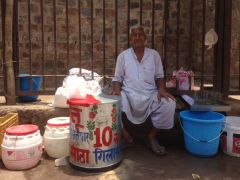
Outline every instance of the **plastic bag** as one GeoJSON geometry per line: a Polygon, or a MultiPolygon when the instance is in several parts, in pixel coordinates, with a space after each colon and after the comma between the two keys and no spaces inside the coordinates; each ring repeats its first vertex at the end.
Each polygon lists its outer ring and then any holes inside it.
{"type": "Polygon", "coordinates": [[[103,77],[96,73],[85,69],[77,68],[73,68],[69,70],[69,74],[72,75],[77,75],[83,77],[85,82],[85,89],[87,94],[94,95],[99,95],[102,91],[102,83],[103,77]]]}
{"type": "Polygon", "coordinates": [[[59,87],[56,92],[54,98],[53,103],[52,103],[54,107],[67,108],[70,106],[67,103],[67,99],[69,98],[67,89],[63,87],[59,87]]]}
{"type": "Polygon", "coordinates": [[[54,99],[53,104],[54,107],[67,108],[69,107],[67,103],[67,99],[74,98],[78,98],[82,99],[86,98],[86,94],[93,95],[99,95],[102,91],[101,85],[103,78],[103,77],[94,72],[84,69],[77,68],[73,68],[69,70],[69,76],[66,77],[63,81],[62,87],[59,87],[56,92],[55,95],[54,99]]]}
{"type": "Polygon", "coordinates": [[[178,89],[181,90],[188,90],[190,89],[190,85],[189,81],[188,72],[183,70],[183,68],[179,68],[181,69],[177,72],[176,77],[178,81],[178,89]]]}
{"type": "Polygon", "coordinates": [[[66,80],[66,86],[68,94],[68,98],[74,98],[85,99],[87,94],[85,81],[83,77],[82,76],[72,75],[70,77],[69,75],[67,79],[66,80]]]}
{"type": "Polygon", "coordinates": [[[176,88],[176,87],[180,90],[189,90],[193,88],[194,84],[194,75],[193,71],[185,71],[182,66],[178,71],[173,71],[173,75],[171,80],[166,83],[166,87],[171,88],[176,88]]]}
{"type": "Polygon", "coordinates": [[[204,44],[209,47],[207,47],[208,50],[212,48],[214,44],[215,45],[216,44],[218,40],[218,36],[214,29],[212,27],[205,35],[205,40],[204,44]]]}

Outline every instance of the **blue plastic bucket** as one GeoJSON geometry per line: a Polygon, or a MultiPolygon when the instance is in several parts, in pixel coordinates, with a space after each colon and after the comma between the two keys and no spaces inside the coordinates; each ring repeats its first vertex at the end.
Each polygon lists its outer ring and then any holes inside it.
{"type": "Polygon", "coordinates": [[[194,155],[206,157],[215,155],[218,151],[219,144],[220,138],[225,121],[225,116],[221,114],[216,112],[206,111],[193,111],[188,110],[180,112],[180,114],[181,122],[183,126],[185,147],[187,151],[194,155]]]}
{"type": "MultiPolygon", "coordinates": [[[[29,74],[21,74],[19,75],[20,81],[20,90],[24,92],[28,92],[30,91],[35,92],[40,91],[42,82],[42,76],[40,75],[34,75],[30,76],[29,74]],[[30,90],[31,84],[31,80],[32,82],[32,87],[30,90]]],[[[19,96],[19,98],[20,100],[25,102],[32,101],[36,101],[38,97],[39,96],[19,96]]]]}

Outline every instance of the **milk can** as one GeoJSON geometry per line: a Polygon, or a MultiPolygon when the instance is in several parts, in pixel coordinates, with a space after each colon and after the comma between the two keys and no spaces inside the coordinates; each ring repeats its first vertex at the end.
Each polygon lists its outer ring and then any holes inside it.
{"type": "Polygon", "coordinates": [[[70,106],[70,155],[69,160],[71,165],[79,169],[93,171],[101,171],[105,170],[110,169],[120,164],[121,160],[121,154],[120,141],[122,129],[121,124],[121,117],[120,110],[119,97],[115,96],[93,96],[87,95],[86,99],[71,99],[67,101],[70,106]]]}
{"type": "Polygon", "coordinates": [[[69,117],[58,117],[50,119],[47,121],[47,125],[45,126],[45,130],[43,138],[45,151],[46,151],[49,156],[53,158],[58,158],[66,156],[70,155],[69,154],[69,129],[70,121],[69,117]]]}
{"type": "Polygon", "coordinates": [[[26,124],[28,125],[21,125],[13,126],[9,128],[6,129],[6,133],[4,134],[4,138],[1,146],[2,148],[2,158],[3,162],[7,169],[14,170],[19,170],[28,169],[33,167],[40,161],[42,153],[42,138],[39,131],[38,127],[35,125],[26,124]]]}

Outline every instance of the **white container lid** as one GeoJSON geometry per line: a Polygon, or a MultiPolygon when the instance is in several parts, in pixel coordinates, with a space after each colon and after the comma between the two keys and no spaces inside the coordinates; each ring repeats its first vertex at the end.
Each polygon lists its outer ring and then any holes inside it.
{"type": "Polygon", "coordinates": [[[57,117],[55,118],[50,119],[47,121],[47,125],[50,126],[58,127],[61,126],[66,126],[70,125],[70,118],[68,117],[57,117]]]}
{"type": "Polygon", "coordinates": [[[240,117],[236,116],[226,116],[226,126],[232,129],[239,130],[240,130],[240,117]]]}

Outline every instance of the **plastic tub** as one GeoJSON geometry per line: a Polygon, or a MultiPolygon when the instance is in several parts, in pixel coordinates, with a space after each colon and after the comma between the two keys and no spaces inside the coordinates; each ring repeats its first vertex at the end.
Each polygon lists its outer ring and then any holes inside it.
{"type": "Polygon", "coordinates": [[[39,131],[37,126],[33,125],[18,125],[6,129],[6,134],[5,132],[4,137],[2,145],[1,144],[2,150],[2,160],[7,169],[14,170],[19,170],[28,169],[33,167],[40,161],[42,153],[42,139],[39,131]]]}
{"type": "Polygon", "coordinates": [[[187,151],[194,155],[206,157],[215,155],[218,151],[219,143],[222,130],[224,126],[225,118],[225,116],[221,114],[216,112],[204,111],[193,111],[188,110],[180,112],[181,123],[182,121],[183,126],[185,147],[187,151]]]}
{"type": "Polygon", "coordinates": [[[70,155],[69,154],[69,132],[70,118],[68,117],[58,117],[50,119],[49,119],[45,128],[44,137],[43,136],[45,150],[50,157],[55,158],[59,158],[70,155]]]}
{"type": "Polygon", "coordinates": [[[240,157],[240,117],[234,116],[227,116],[226,119],[226,127],[221,137],[222,144],[222,148],[223,152],[229,155],[237,157],[240,157]]]}

